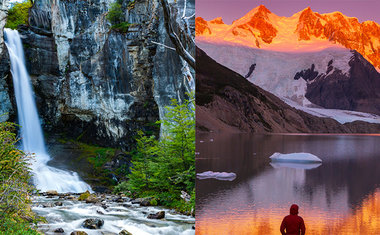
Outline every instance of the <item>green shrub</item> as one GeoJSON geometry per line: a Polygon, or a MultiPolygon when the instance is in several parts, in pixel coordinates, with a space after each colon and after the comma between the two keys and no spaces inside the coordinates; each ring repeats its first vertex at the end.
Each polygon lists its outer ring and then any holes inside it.
{"type": "Polygon", "coordinates": [[[12,8],[9,9],[8,13],[7,22],[5,26],[6,28],[17,29],[17,26],[23,24],[27,24],[28,22],[29,12],[29,8],[32,7],[32,1],[28,0],[21,3],[15,3],[12,8]]]}
{"type": "Polygon", "coordinates": [[[131,24],[127,22],[121,22],[123,23],[116,24],[111,27],[111,29],[112,29],[121,33],[127,33],[129,28],[132,24],[131,24]]]}
{"type": "Polygon", "coordinates": [[[34,228],[32,228],[30,224],[25,222],[20,222],[11,219],[7,217],[2,220],[0,235],[38,235],[41,233],[37,232],[34,228]]]}
{"type": "Polygon", "coordinates": [[[129,28],[131,25],[131,23],[127,22],[125,18],[124,12],[133,8],[135,4],[135,1],[130,1],[126,7],[123,0],[117,0],[116,2],[112,4],[110,9],[107,15],[107,20],[112,24],[111,29],[118,32],[123,33],[127,33],[129,28]]]}
{"type": "Polygon", "coordinates": [[[31,199],[30,201],[31,195],[35,188],[29,184],[31,177],[28,160],[28,157],[21,151],[15,147],[18,141],[15,133],[16,125],[8,122],[0,123],[0,234],[35,234],[32,230],[28,233],[30,226],[28,226],[28,222],[36,222],[39,220],[30,209],[31,199]]]}
{"type": "Polygon", "coordinates": [[[125,21],[124,19],[124,15],[123,11],[122,6],[120,3],[116,2],[112,4],[110,9],[107,15],[107,19],[112,25],[116,25],[121,23],[125,21]]]}

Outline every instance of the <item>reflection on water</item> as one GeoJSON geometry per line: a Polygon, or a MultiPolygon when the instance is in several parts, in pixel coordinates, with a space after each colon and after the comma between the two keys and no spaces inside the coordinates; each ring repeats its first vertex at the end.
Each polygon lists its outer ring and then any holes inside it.
{"type": "Polygon", "coordinates": [[[380,172],[376,168],[380,163],[380,136],[340,136],[328,135],[322,136],[298,135],[274,135],[270,136],[241,134],[237,135],[220,136],[200,135],[197,139],[197,172],[211,171],[220,172],[234,172],[238,175],[233,182],[220,181],[213,179],[197,180],[197,195],[196,234],[279,234],[279,227],[284,216],[288,214],[290,205],[296,202],[300,207],[300,214],[305,220],[308,234],[377,234],[380,230],[380,172]],[[323,160],[322,166],[307,166],[299,167],[272,165],[269,158],[274,152],[286,153],[301,152],[306,152],[314,154],[323,160]]]}

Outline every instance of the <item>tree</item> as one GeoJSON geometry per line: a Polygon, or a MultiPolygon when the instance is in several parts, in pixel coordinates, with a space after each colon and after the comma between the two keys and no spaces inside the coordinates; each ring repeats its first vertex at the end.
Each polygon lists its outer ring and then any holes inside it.
{"type": "Polygon", "coordinates": [[[107,15],[107,20],[109,20],[112,25],[116,25],[121,23],[124,22],[124,14],[122,9],[122,5],[120,3],[116,2],[111,4],[111,7],[107,15]]]}
{"type": "Polygon", "coordinates": [[[33,6],[33,2],[29,0],[21,3],[16,3],[9,9],[8,13],[7,22],[5,26],[6,28],[17,29],[18,25],[25,24],[27,24],[29,15],[29,9],[33,6]]]}
{"type": "Polygon", "coordinates": [[[30,200],[34,187],[28,183],[31,177],[29,169],[29,158],[20,150],[15,147],[18,141],[15,133],[16,125],[8,122],[2,122],[0,125],[0,235],[3,231],[6,234],[36,234],[35,230],[30,230],[29,226],[20,226],[24,223],[37,220],[34,214],[30,209],[31,200],[30,200]]]}
{"type": "Polygon", "coordinates": [[[156,198],[162,204],[167,206],[180,205],[187,210],[191,210],[194,206],[194,199],[191,203],[183,201],[180,197],[182,191],[195,196],[195,123],[194,94],[190,94],[188,100],[181,104],[175,99],[172,100],[172,105],[168,107],[165,117],[162,121],[157,122],[157,124],[163,124],[165,130],[159,141],[153,136],[148,136],[141,132],[138,133],[136,140],[136,148],[133,152],[133,156],[131,173],[126,177],[130,180],[126,183],[123,183],[116,187],[116,192],[125,191],[130,191],[134,196],[143,197],[147,196],[156,198]]]}

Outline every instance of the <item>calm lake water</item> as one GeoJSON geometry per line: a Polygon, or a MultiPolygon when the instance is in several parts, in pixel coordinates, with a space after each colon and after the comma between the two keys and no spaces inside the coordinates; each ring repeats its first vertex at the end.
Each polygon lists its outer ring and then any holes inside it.
{"type": "Polygon", "coordinates": [[[217,135],[197,135],[197,149],[196,162],[197,172],[211,171],[220,172],[234,172],[238,176],[232,181],[221,181],[213,179],[197,180],[196,223],[196,235],[226,234],[230,235],[257,234],[280,234],[279,229],[283,217],[289,214],[289,206],[294,203],[300,206],[300,215],[304,218],[308,234],[380,234],[380,136],[356,135],[255,135],[243,134],[217,135]],[[306,152],[314,154],[323,160],[322,164],[311,169],[291,168],[280,165],[271,165],[270,156],[276,152],[285,153],[306,152]]]}

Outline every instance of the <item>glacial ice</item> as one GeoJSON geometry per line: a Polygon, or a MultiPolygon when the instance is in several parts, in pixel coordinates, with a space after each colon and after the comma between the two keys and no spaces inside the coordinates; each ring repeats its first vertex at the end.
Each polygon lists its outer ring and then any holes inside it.
{"type": "Polygon", "coordinates": [[[219,172],[208,171],[201,173],[197,173],[197,178],[201,180],[206,179],[213,178],[219,180],[232,181],[236,178],[236,174],[232,172],[229,173],[225,172],[219,172]]]}
{"type": "Polygon", "coordinates": [[[270,157],[273,163],[274,162],[278,162],[297,163],[305,163],[322,162],[322,160],[316,156],[310,153],[306,153],[302,152],[300,153],[296,153],[284,154],[276,152],[271,156],[270,157]]]}

